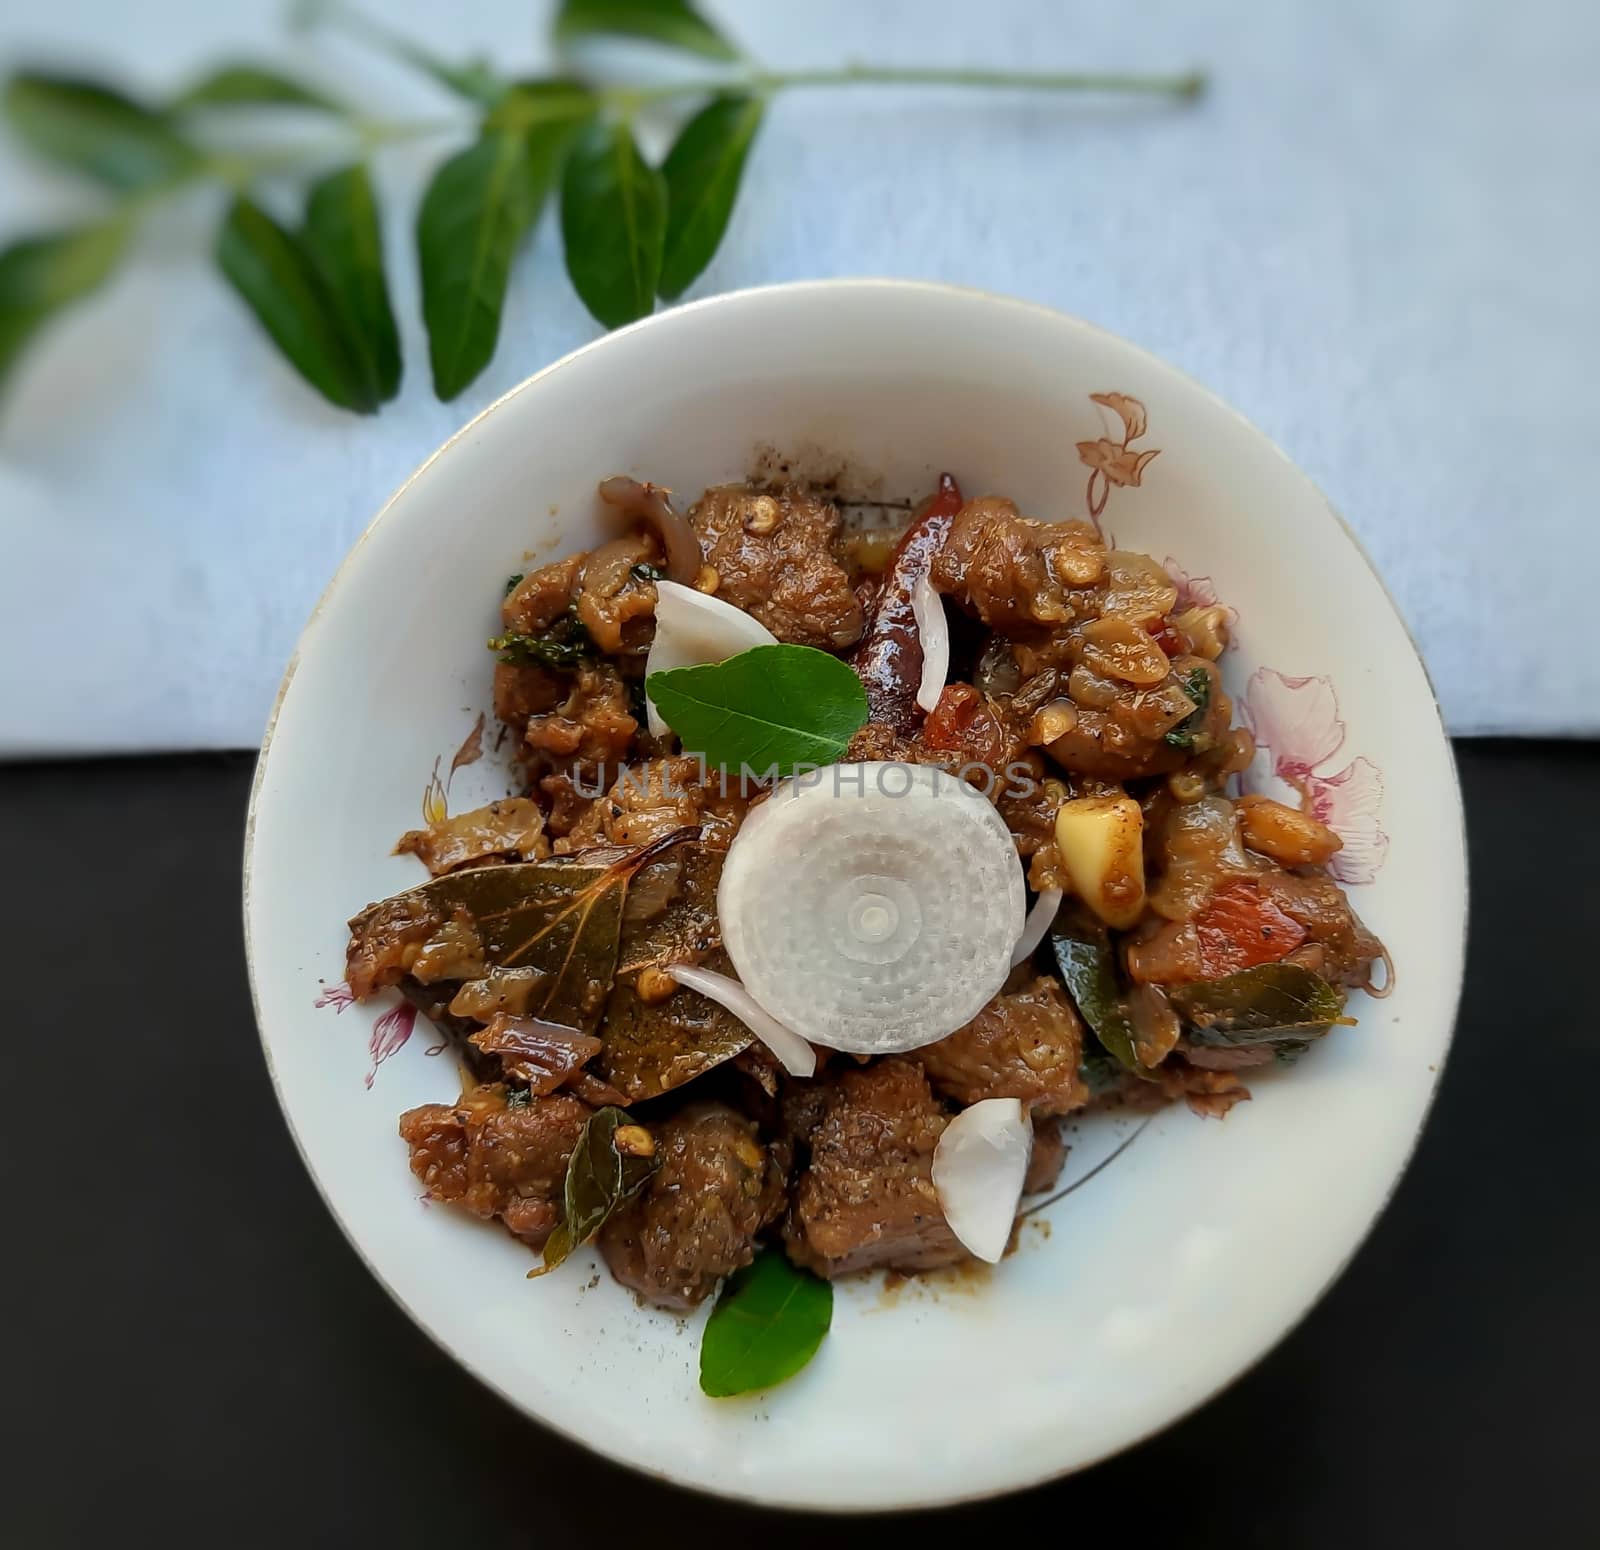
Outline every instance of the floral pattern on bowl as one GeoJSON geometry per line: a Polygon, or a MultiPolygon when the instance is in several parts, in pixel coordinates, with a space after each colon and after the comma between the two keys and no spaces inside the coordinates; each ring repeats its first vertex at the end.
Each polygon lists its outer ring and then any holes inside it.
{"type": "Polygon", "coordinates": [[[1389,838],[1379,822],[1384,786],[1378,765],[1360,755],[1336,770],[1330,770],[1346,741],[1346,723],[1340,718],[1337,694],[1328,676],[1290,676],[1263,666],[1252,675],[1239,704],[1241,716],[1256,740],[1257,755],[1242,779],[1244,790],[1304,803],[1305,809],[1340,837],[1344,847],[1331,859],[1328,869],[1343,884],[1364,884],[1373,882],[1387,857],[1389,838]]]}

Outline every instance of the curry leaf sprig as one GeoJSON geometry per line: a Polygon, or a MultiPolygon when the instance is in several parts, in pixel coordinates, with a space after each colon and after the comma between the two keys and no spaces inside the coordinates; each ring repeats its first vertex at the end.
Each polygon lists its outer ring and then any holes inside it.
{"type": "Polygon", "coordinates": [[[723,661],[652,673],[646,680],[646,691],[669,726],[678,734],[685,752],[699,756],[708,768],[766,778],[786,777],[837,762],[868,717],[868,703],[860,679],[848,664],[820,649],[791,644],[756,646],[723,661]]]}
{"type": "Polygon", "coordinates": [[[97,290],[114,271],[147,213],[176,191],[210,180],[233,190],[214,246],[217,265],[290,364],[331,403],[354,412],[373,413],[400,390],[401,361],[369,160],[386,145],[453,134],[462,145],[439,163],[419,201],[416,243],[434,392],[449,401],[475,380],[496,352],[512,263],[548,204],[557,203],[568,276],[586,308],[606,327],[622,326],[681,296],[709,265],[728,228],[750,153],[773,95],[789,89],[874,84],[1136,93],[1183,100],[1199,94],[1203,77],[874,67],[780,71],[757,66],[687,0],[558,0],[551,37],[558,52],[617,36],[693,55],[715,64],[716,75],[635,86],[570,70],[537,80],[508,77],[484,59],[444,59],[342,0],[300,0],[298,21],[342,30],[419,71],[454,99],[456,113],[442,121],[392,122],[367,116],[338,95],[256,62],[227,62],[161,102],[140,100],[115,86],[87,78],[23,71],[4,84],[3,116],[28,149],[99,184],[110,204],[97,220],[18,239],[0,250],[0,381],[51,317],[97,290]],[[215,133],[221,123],[236,129],[260,115],[311,118],[338,138],[310,153],[274,140],[252,152],[215,133]],[[261,184],[298,173],[313,179],[298,227],[270,214],[261,184]],[[642,113],[685,113],[659,167],[643,155],[636,132],[642,113]]]}

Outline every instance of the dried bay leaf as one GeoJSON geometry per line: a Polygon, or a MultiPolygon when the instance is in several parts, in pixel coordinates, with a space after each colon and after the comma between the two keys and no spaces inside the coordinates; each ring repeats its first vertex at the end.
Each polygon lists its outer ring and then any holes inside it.
{"type": "Polygon", "coordinates": [[[647,969],[661,970],[676,962],[692,961],[722,973],[732,973],[731,964],[722,948],[715,899],[726,852],[703,844],[690,844],[674,853],[680,869],[677,885],[665,908],[640,922],[624,922],[615,982],[606,1006],[602,1049],[595,1067],[633,1102],[655,1097],[695,1078],[746,1049],[754,1038],[743,1022],[696,991],[681,987],[661,1001],[643,1001],[637,993],[638,976],[647,969]]]}
{"type": "MultiPolygon", "coordinates": [[[[699,832],[686,827],[619,858],[597,863],[573,859],[474,868],[453,872],[371,906],[351,920],[350,959],[395,963],[388,943],[404,935],[414,948],[420,920],[438,929],[465,915],[481,939],[484,964],[504,968],[533,967],[546,975],[530,998],[526,1014],[593,1034],[605,1005],[616,965],[627,885],[637,870],[699,832]]],[[[395,982],[378,975],[376,984],[395,982]]]]}

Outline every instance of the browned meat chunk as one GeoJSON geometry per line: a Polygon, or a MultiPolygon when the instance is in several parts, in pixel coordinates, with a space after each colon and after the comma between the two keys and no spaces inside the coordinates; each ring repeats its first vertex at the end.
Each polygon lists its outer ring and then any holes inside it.
{"type": "Polygon", "coordinates": [[[967,1026],[919,1052],[934,1090],[963,1106],[994,1097],[1018,1098],[1037,1115],[1058,1115],[1085,1105],[1090,1093],[1078,1075],[1084,1032],[1078,1016],[1055,979],[1038,977],[996,997],[967,1026]]]}
{"type": "Polygon", "coordinates": [[[659,568],[662,549],[651,534],[639,533],[607,543],[590,553],[578,552],[527,574],[508,593],[502,605],[502,619],[507,632],[538,636],[576,620],[595,648],[606,653],[644,650],[649,644],[656,596],[653,582],[639,567],[659,568]]]}
{"type": "MultiPolygon", "coordinates": [[[[585,821],[594,804],[594,798],[578,791],[570,772],[558,771],[541,777],[537,783],[537,789],[548,806],[546,832],[561,840],[585,821]]],[[[563,847],[557,843],[554,848],[559,853],[563,851],[563,847]]]]}
{"type": "Polygon", "coordinates": [[[1074,618],[1079,610],[1070,594],[1104,579],[1107,554],[1093,526],[1082,522],[1047,524],[1022,516],[1013,501],[983,496],[966,504],[956,517],[941,551],[934,559],[930,574],[935,589],[953,596],[990,627],[1004,632],[1061,624],[1074,618]]]}
{"type": "Polygon", "coordinates": [[[716,596],[752,614],[781,641],[837,651],[855,644],[864,629],[863,613],[849,577],[831,548],[841,521],[833,504],[799,486],[768,493],[734,485],[708,489],[688,515],[711,569],[717,573],[716,596]]]}
{"type": "Polygon", "coordinates": [[[1084,630],[1070,633],[1043,649],[1019,653],[1031,667],[1048,655],[1075,663],[1066,674],[1067,696],[1041,710],[1040,721],[1056,716],[1063,728],[1045,744],[1051,756],[1068,771],[1123,781],[1173,771],[1191,761],[1196,751],[1214,746],[1227,732],[1232,708],[1213,666],[1201,659],[1182,657],[1170,662],[1140,626],[1114,617],[1096,622],[1109,627],[1115,637],[1108,649],[1098,652],[1084,630]],[[1208,701],[1196,725],[1184,728],[1192,743],[1172,743],[1166,738],[1196,713],[1196,705],[1187,686],[1193,673],[1206,676],[1208,701]],[[1142,682],[1110,672],[1112,652],[1125,652],[1134,665],[1124,662],[1120,671],[1138,674],[1142,682]],[[1164,665],[1157,679],[1155,657],[1164,665]]]}
{"type": "Polygon", "coordinates": [[[1034,1123],[1035,1133],[1027,1171],[1024,1179],[1023,1194],[1028,1195],[1040,1193],[1053,1187],[1059,1178],[1068,1150],[1058,1118],[1036,1117],[1034,1123]]]}
{"type": "Polygon", "coordinates": [[[540,1248],[559,1220],[567,1163],[591,1111],[574,1097],[558,1094],[508,1106],[506,1088],[494,1083],[469,1090],[456,1104],[428,1104],[401,1116],[398,1132],[411,1150],[411,1168],[432,1199],[455,1204],[484,1219],[498,1217],[514,1235],[540,1248]]]}
{"type": "Polygon", "coordinates": [[[616,768],[626,757],[638,726],[627,684],[610,662],[584,663],[567,678],[565,697],[551,713],[534,715],[527,723],[524,739],[528,750],[547,765],[576,766],[590,772],[616,768]]]}
{"type": "Polygon", "coordinates": [[[549,630],[571,607],[587,555],[581,552],[551,563],[522,577],[505,597],[502,606],[502,619],[506,630],[533,635],[549,630]]]}
{"type": "Polygon", "coordinates": [[[1224,1118],[1237,1103],[1250,1100],[1251,1094],[1243,1082],[1233,1071],[1194,1068],[1176,1059],[1162,1063],[1154,1072],[1168,1101],[1183,1098],[1192,1112],[1203,1118],[1224,1118]]]}
{"type": "Polygon", "coordinates": [[[996,795],[996,806],[1012,835],[1020,856],[1030,858],[1054,844],[1056,812],[1069,793],[1060,779],[1046,777],[1044,762],[1040,755],[1030,752],[1013,761],[996,795]]]}
{"type": "Polygon", "coordinates": [[[1214,670],[1165,614],[1177,600],[1177,589],[1159,566],[1145,556],[1105,550],[1093,530],[1082,523],[1042,524],[1021,516],[1010,502],[985,498],[964,506],[931,570],[933,581],[1001,634],[982,654],[979,677],[1026,742],[1047,750],[1069,772],[1119,780],[1170,772],[1215,751],[1219,765],[1232,757],[1229,704],[1214,670]]]}
{"type": "Polygon", "coordinates": [[[653,1128],[660,1164],[641,1194],[612,1216],[602,1229],[597,1244],[614,1278],[654,1304],[677,1310],[691,1309],[710,1295],[721,1278],[752,1261],[755,1235],[781,1212],[784,1196],[782,1173],[758,1139],[755,1124],[721,1103],[694,1104],[653,1128]]]}
{"type": "Polygon", "coordinates": [[[982,692],[968,683],[947,684],[915,740],[923,748],[955,756],[955,760],[996,796],[1008,764],[1023,751],[1023,744],[997,713],[995,707],[982,692]]]}
{"type": "Polygon", "coordinates": [[[492,802],[484,807],[405,833],[396,846],[396,854],[414,854],[436,876],[493,858],[540,859],[550,854],[550,844],[543,834],[544,816],[536,801],[519,797],[492,802]]]}
{"type": "MultiPolygon", "coordinates": [[[[986,738],[995,723],[992,713],[985,707],[981,721],[976,717],[965,726],[953,725],[947,740],[952,746],[933,746],[921,735],[908,738],[884,723],[869,720],[852,737],[843,756],[846,762],[890,761],[933,767],[964,779],[996,801],[1004,790],[1006,763],[1003,752],[998,765],[982,756],[986,745],[971,739],[961,746],[962,739],[986,738]]],[[[959,688],[982,700],[977,691],[963,685],[945,691],[952,704],[968,704],[964,696],[953,692],[959,688]]],[[[943,698],[935,713],[946,703],[943,698]]]]}
{"type": "Polygon", "coordinates": [[[1250,1100],[1252,1095],[1234,1069],[1203,1069],[1190,1063],[1185,1055],[1174,1054],[1151,1071],[1149,1081],[1126,1073],[1112,1086],[1095,1097],[1094,1107],[1149,1110],[1170,1102],[1185,1101],[1192,1112],[1204,1118],[1223,1118],[1236,1104],[1250,1100]]]}
{"type": "Polygon", "coordinates": [[[1192,1044],[1186,1039],[1180,1039],[1176,1048],[1182,1059],[1191,1067],[1221,1071],[1239,1071],[1272,1064],[1275,1058],[1275,1050],[1269,1045],[1213,1046],[1192,1044]]]}
{"type": "Polygon", "coordinates": [[[1385,955],[1381,942],[1363,925],[1337,883],[1323,873],[1296,874],[1271,869],[1257,879],[1262,895],[1305,931],[1307,940],[1288,957],[1336,984],[1355,987],[1367,984],[1373,961],[1385,955]]]}
{"type": "Polygon", "coordinates": [[[533,665],[521,665],[501,661],[496,663],[493,678],[493,704],[496,717],[514,728],[519,737],[530,716],[551,712],[566,695],[567,689],[562,675],[549,668],[533,665]]]}
{"type": "Polygon", "coordinates": [[[443,924],[439,914],[426,900],[410,894],[402,894],[370,908],[351,921],[351,938],[347,947],[346,982],[357,999],[364,999],[378,991],[399,984],[422,950],[424,942],[443,924]]]}
{"type": "Polygon", "coordinates": [[[931,1179],[932,1156],[948,1120],[933,1096],[919,1065],[893,1056],[862,1068],[844,1071],[827,1088],[821,1114],[809,1136],[810,1160],[797,1182],[784,1232],[788,1253],[795,1262],[829,1279],[860,1270],[881,1267],[910,1272],[952,1264],[968,1257],[943,1217],[931,1179]]]}
{"type": "Polygon", "coordinates": [[[482,940],[469,914],[459,907],[447,918],[427,899],[408,892],[375,904],[349,922],[351,934],[346,957],[346,981],[357,999],[364,999],[378,990],[398,985],[408,975],[425,985],[446,979],[473,979],[486,973],[482,940]]]}
{"type": "Polygon", "coordinates": [[[610,789],[571,826],[556,846],[558,852],[569,853],[602,844],[635,848],[680,828],[700,826],[704,842],[725,850],[750,804],[739,788],[738,778],[706,771],[698,759],[678,755],[625,766],[610,789]]]}

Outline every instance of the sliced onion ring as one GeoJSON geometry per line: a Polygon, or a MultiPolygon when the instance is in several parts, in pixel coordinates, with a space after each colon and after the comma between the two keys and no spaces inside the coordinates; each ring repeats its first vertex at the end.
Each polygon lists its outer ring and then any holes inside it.
{"type": "Polygon", "coordinates": [[[707,997],[740,1019],[761,1041],[791,1076],[812,1077],[816,1068],[816,1052],[804,1039],[765,1012],[737,980],[717,972],[686,964],[670,965],[666,970],[678,983],[707,997]]]}
{"type": "Polygon", "coordinates": [[[950,636],[941,598],[924,574],[918,577],[912,588],[911,602],[922,652],[922,672],[916,703],[924,712],[932,712],[948,679],[950,655],[950,636]]]}
{"type": "MultiPolygon", "coordinates": [[[[666,579],[657,583],[656,632],[645,663],[649,673],[723,661],[755,646],[777,644],[776,637],[754,617],[728,602],[666,579]]],[[[660,737],[670,730],[651,702],[647,701],[647,717],[651,736],[660,737]]]]}
{"type": "Polygon", "coordinates": [[[1002,1257],[1012,1230],[1031,1153],[1033,1129],[1019,1099],[993,1098],[979,1101],[958,1114],[945,1129],[937,1143],[932,1162],[932,1179],[942,1211],[956,1237],[978,1259],[994,1264],[1002,1257]]]}
{"type": "Polygon", "coordinates": [[[742,985],[769,1014],[813,1044],[862,1055],[901,1053],[933,1043],[968,1023],[1002,988],[1026,914],[1022,872],[1010,832],[996,810],[974,787],[938,768],[890,761],[830,765],[781,783],[744,820],[727,853],[717,893],[721,937],[742,985]]]}
{"type": "Polygon", "coordinates": [[[1041,891],[1029,913],[1015,947],[1011,962],[1013,968],[1025,962],[1032,956],[1052,924],[1059,909],[1063,896],[1062,889],[1052,888],[1041,891]]]}

